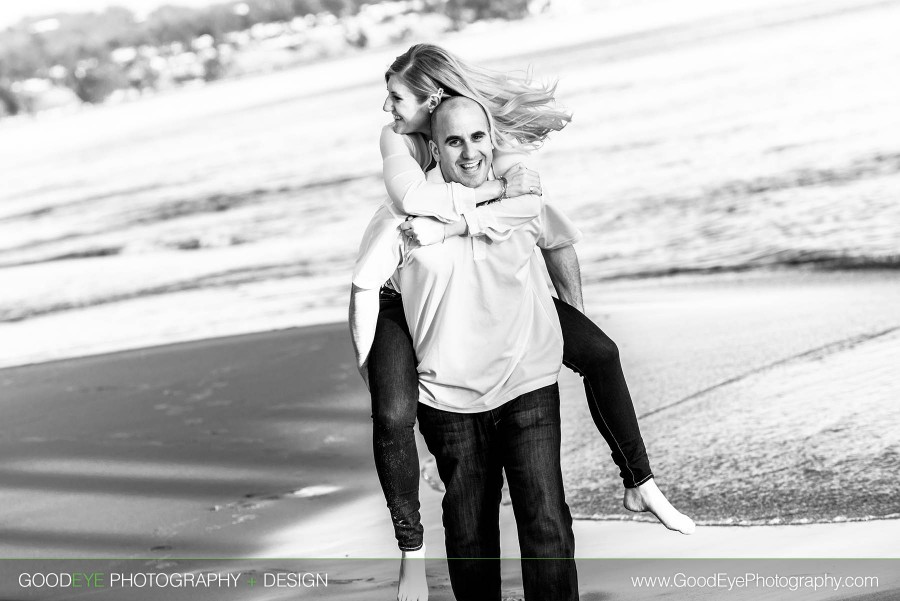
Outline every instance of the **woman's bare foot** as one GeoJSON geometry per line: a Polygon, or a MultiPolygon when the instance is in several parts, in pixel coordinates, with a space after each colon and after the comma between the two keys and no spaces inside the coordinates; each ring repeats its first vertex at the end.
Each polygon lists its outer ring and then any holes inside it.
{"type": "Polygon", "coordinates": [[[688,535],[692,534],[696,528],[692,519],[678,511],[667,499],[657,486],[653,478],[635,488],[627,488],[624,495],[623,504],[626,509],[633,512],[643,512],[648,511],[655,515],[663,525],[672,530],[688,535]]]}
{"type": "Polygon", "coordinates": [[[401,561],[397,599],[401,601],[428,601],[428,591],[425,568],[425,545],[414,551],[403,551],[401,561]]]}

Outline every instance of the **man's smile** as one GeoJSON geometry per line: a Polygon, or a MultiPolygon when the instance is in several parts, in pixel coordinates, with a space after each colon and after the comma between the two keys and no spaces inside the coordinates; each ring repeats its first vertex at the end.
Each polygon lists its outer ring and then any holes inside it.
{"type": "Polygon", "coordinates": [[[474,174],[480,169],[482,162],[481,158],[479,160],[463,162],[457,163],[462,171],[469,174],[474,174]]]}

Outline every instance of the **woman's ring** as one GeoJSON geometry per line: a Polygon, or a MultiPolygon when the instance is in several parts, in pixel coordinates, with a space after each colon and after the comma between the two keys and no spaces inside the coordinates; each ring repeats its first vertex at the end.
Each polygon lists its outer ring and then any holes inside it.
{"type": "Polygon", "coordinates": [[[531,186],[530,189],[530,193],[533,194],[537,194],[538,192],[538,188],[534,186],[531,186]]]}

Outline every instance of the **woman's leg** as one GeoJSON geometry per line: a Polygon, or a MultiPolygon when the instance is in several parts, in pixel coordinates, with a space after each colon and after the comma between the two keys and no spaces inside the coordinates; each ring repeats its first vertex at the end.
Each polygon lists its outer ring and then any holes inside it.
{"type": "Polygon", "coordinates": [[[373,452],[377,471],[394,526],[396,537],[401,550],[412,551],[422,547],[423,535],[419,511],[419,466],[414,434],[418,397],[417,362],[399,297],[382,300],[374,339],[368,362],[369,385],[371,394],[373,426],[373,452]]]}
{"type": "Polygon", "coordinates": [[[617,346],[602,330],[581,312],[564,302],[554,299],[562,330],[564,342],[563,363],[583,378],[588,404],[594,422],[610,448],[613,460],[619,469],[625,488],[633,488],[653,478],[645,447],[640,432],[633,404],[622,369],[617,346]]]}
{"type": "Polygon", "coordinates": [[[428,592],[425,568],[425,551],[419,509],[419,467],[414,432],[418,399],[418,387],[417,362],[399,294],[383,292],[375,336],[368,360],[368,371],[372,405],[373,429],[373,449],[377,472],[390,513],[399,547],[402,551],[397,597],[398,601],[428,601],[428,592]]]}
{"type": "Polygon", "coordinates": [[[651,511],[666,527],[688,534],[694,530],[693,521],[676,510],[668,501],[654,482],[646,450],[640,432],[633,404],[622,369],[617,346],[602,330],[581,312],[564,302],[554,298],[564,339],[563,363],[583,378],[589,408],[595,424],[611,450],[613,460],[618,467],[626,490],[623,503],[630,511],[651,511]]]}

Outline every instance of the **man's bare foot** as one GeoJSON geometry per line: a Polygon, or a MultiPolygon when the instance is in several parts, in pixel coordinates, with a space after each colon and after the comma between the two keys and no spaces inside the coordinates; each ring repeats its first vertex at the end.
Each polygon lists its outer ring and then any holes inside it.
{"type": "Polygon", "coordinates": [[[402,551],[398,590],[397,597],[398,601],[428,601],[428,591],[425,568],[425,545],[414,551],[402,551]]]}
{"type": "Polygon", "coordinates": [[[648,511],[655,515],[663,525],[669,529],[688,535],[692,534],[696,528],[692,519],[678,511],[667,499],[657,486],[653,478],[635,488],[627,488],[624,495],[623,504],[626,509],[633,512],[643,512],[648,511]]]}

